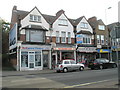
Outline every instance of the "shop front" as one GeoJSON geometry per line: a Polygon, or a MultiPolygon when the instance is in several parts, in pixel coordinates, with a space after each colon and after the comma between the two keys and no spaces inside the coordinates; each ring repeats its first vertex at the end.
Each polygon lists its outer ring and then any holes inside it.
{"type": "Polygon", "coordinates": [[[97,53],[97,58],[105,58],[110,60],[110,56],[111,50],[109,49],[97,49],[98,55],[97,53]]]}
{"type": "Polygon", "coordinates": [[[54,49],[53,47],[52,60],[52,66],[54,69],[55,65],[56,64],[60,62],[65,59],[75,60],[76,62],[76,48],[68,47],[55,47],[54,49]]]}
{"type": "Polygon", "coordinates": [[[51,69],[51,50],[50,46],[47,46],[43,45],[45,46],[39,45],[22,45],[20,49],[20,63],[19,61],[20,65],[19,64],[20,68],[20,71],[33,70],[42,70],[46,68],[51,69]]]}
{"type": "Polygon", "coordinates": [[[78,47],[77,52],[77,62],[86,64],[87,66],[87,63],[91,60],[97,59],[96,58],[96,54],[97,52],[96,47],[78,47]]]}

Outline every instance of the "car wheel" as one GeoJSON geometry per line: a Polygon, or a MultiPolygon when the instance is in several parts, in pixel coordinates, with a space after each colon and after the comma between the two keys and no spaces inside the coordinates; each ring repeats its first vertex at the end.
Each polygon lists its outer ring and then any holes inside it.
{"type": "Polygon", "coordinates": [[[101,65],[100,64],[99,69],[103,69],[103,66],[101,65]]]}
{"type": "Polygon", "coordinates": [[[79,69],[81,71],[85,70],[83,69],[85,68],[81,66],[79,69]]]}
{"type": "Polygon", "coordinates": [[[91,68],[91,70],[94,70],[94,68],[91,68]]]}
{"type": "Polygon", "coordinates": [[[116,68],[117,66],[118,65],[114,64],[113,63],[112,68],[116,68]]]}
{"type": "Polygon", "coordinates": [[[68,72],[68,70],[69,69],[65,68],[63,70],[64,73],[68,72]]]}

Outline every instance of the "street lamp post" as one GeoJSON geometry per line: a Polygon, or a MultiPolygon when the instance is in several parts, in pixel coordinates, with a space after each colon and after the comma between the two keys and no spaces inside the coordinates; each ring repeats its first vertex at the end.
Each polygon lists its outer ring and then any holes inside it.
{"type": "MultiPolygon", "coordinates": [[[[107,10],[111,9],[113,7],[107,7],[109,8],[105,9],[105,18],[106,26],[106,30],[108,30],[107,23],[107,10]]],[[[108,47],[107,47],[109,51],[108,52],[108,59],[110,59],[111,62],[112,60],[111,55],[112,57],[111,53],[112,54],[109,49],[109,45],[110,44],[106,44],[108,45],[108,47]],[[109,57],[110,57],[111,58],[109,58],[109,57]]],[[[107,43],[110,43],[108,42],[109,40],[109,33],[108,34],[107,36],[106,40],[107,38],[107,43]]]]}

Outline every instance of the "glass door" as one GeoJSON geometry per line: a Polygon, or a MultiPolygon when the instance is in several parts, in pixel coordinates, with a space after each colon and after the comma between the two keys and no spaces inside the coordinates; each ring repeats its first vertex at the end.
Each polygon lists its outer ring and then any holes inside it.
{"type": "Polygon", "coordinates": [[[29,52],[29,67],[30,69],[34,69],[35,65],[35,53],[33,52],[29,52]]]}

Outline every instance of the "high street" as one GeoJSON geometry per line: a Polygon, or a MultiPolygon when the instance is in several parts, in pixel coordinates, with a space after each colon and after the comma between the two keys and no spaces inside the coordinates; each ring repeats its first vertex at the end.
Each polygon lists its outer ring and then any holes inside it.
{"type": "MultiPolygon", "coordinates": [[[[110,82],[113,82],[114,85],[114,81],[117,85],[117,75],[118,71],[117,73],[117,68],[113,68],[109,69],[97,70],[92,70],[78,71],[63,73],[58,73],[54,72],[54,71],[50,73],[46,73],[42,74],[43,73],[23,75],[6,76],[2,78],[2,87],[5,88],[90,88],[88,87],[93,88],[91,87],[96,88],[110,88],[108,87],[102,87],[101,84],[106,84],[110,82]]],[[[116,87],[112,87],[112,88],[116,88],[119,86],[112,85],[116,87]]]]}

